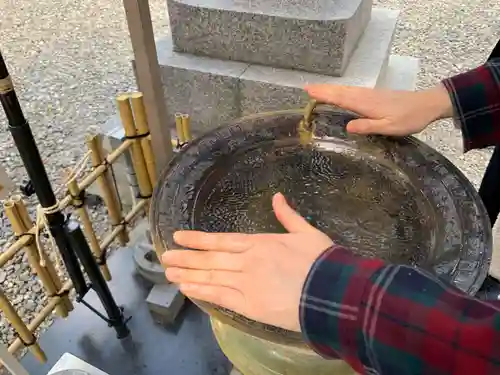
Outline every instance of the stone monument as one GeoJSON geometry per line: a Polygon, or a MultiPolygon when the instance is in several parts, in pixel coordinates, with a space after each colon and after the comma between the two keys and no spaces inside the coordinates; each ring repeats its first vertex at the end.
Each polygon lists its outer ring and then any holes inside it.
{"type": "Polygon", "coordinates": [[[419,64],[415,58],[390,55],[391,46],[399,11],[372,7],[372,0],[167,0],[172,34],[158,41],[157,48],[167,108],[170,113],[181,112],[191,114],[193,134],[199,134],[218,126],[229,119],[258,112],[301,106],[305,104],[306,96],[301,88],[307,83],[325,83],[371,87],[383,86],[401,89],[414,89],[419,64]]]}

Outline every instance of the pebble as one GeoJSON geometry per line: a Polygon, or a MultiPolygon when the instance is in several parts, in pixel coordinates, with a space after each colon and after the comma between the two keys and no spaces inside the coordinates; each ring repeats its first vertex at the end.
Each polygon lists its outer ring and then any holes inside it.
{"type": "MultiPolygon", "coordinates": [[[[89,128],[103,123],[116,112],[114,100],[117,93],[136,89],[130,62],[132,54],[122,0],[95,0],[91,2],[77,2],[70,0],[18,0],[14,7],[11,0],[0,0],[2,15],[0,31],[1,48],[17,88],[17,92],[26,116],[30,123],[48,173],[54,185],[62,180],[61,170],[74,164],[84,153],[83,138],[89,128]]],[[[500,3],[496,0],[375,0],[375,6],[402,10],[392,52],[417,57],[421,60],[418,88],[430,87],[443,78],[477,66],[485,60],[500,34],[500,3]]],[[[26,321],[30,321],[47,302],[46,296],[36,277],[32,277],[25,257],[17,256],[0,271],[0,285],[26,321]]],[[[432,126],[419,137],[440,151],[460,168],[474,184],[478,185],[490,154],[489,150],[475,151],[462,156],[460,133],[449,122],[443,121],[432,126]]],[[[4,115],[0,110],[0,160],[15,183],[20,184],[27,178],[24,168],[8,132],[4,115]]],[[[167,28],[166,0],[150,0],[151,11],[156,36],[165,35],[167,28]]],[[[96,231],[101,235],[107,228],[107,220],[101,205],[91,210],[96,231]]],[[[6,247],[11,234],[10,224],[0,212],[0,249],[6,247]]],[[[14,339],[12,327],[0,318],[0,342],[9,343],[14,339]]],[[[36,199],[29,198],[29,211],[34,219],[36,199]]],[[[52,323],[51,317],[41,325],[41,332],[52,323]]]]}

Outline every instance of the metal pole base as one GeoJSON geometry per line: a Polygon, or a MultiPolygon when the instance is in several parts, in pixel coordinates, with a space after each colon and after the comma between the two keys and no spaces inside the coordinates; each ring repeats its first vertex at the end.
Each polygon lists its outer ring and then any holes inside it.
{"type": "Polygon", "coordinates": [[[109,288],[96,262],[78,222],[70,219],[66,224],[66,228],[69,240],[73,248],[88,276],[90,280],[92,289],[96,292],[107,314],[107,317],[104,316],[86,302],[81,299],[78,301],[85,305],[109,324],[109,326],[114,328],[117,334],[117,338],[122,339],[128,336],[130,332],[127,326],[128,319],[125,319],[122,308],[117,305],[109,288]]]}

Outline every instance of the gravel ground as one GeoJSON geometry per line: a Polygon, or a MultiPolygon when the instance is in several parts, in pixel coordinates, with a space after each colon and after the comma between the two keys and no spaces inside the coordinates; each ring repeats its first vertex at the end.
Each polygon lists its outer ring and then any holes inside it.
{"type": "MultiPolygon", "coordinates": [[[[30,122],[51,179],[56,184],[64,178],[62,170],[71,166],[82,157],[85,150],[82,140],[90,128],[104,122],[115,110],[115,99],[117,93],[136,89],[130,62],[132,54],[122,2],[118,0],[96,0],[89,2],[68,0],[46,1],[16,0],[0,0],[0,47],[16,85],[17,91],[26,116],[30,122]]],[[[25,258],[18,256],[0,271],[0,284],[20,314],[28,322],[38,313],[46,302],[46,297],[40,285],[30,272],[25,258]]],[[[0,163],[16,183],[21,183],[26,177],[22,163],[7,131],[3,111],[0,111],[0,163]]],[[[164,0],[150,0],[151,9],[155,30],[159,35],[167,31],[166,4],[164,0]]],[[[92,210],[96,232],[102,233],[108,228],[103,209],[98,207],[92,210]]],[[[10,325],[1,317],[0,322],[0,342],[11,343],[15,337],[10,325]]],[[[7,220],[0,211],[0,250],[4,247],[11,233],[7,220]]],[[[43,324],[42,330],[50,324],[50,320],[43,324]]]]}
{"type": "MultiPolygon", "coordinates": [[[[131,51],[122,3],[117,0],[95,0],[88,2],[69,0],[0,0],[0,38],[2,51],[7,61],[26,115],[30,121],[51,178],[55,182],[62,180],[61,170],[71,166],[83,154],[82,137],[92,126],[102,123],[115,111],[114,98],[117,93],[136,89],[130,65],[131,51]]],[[[414,56],[421,59],[419,87],[429,87],[444,77],[476,66],[484,61],[500,34],[500,2],[491,0],[376,0],[375,5],[403,10],[394,44],[394,53],[414,56]]],[[[475,151],[462,156],[460,133],[448,122],[441,122],[434,125],[422,134],[421,138],[439,150],[459,166],[474,184],[478,184],[489,156],[489,151],[475,151]]],[[[40,310],[46,299],[40,287],[31,275],[24,260],[17,258],[0,271],[0,284],[28,322],[40,310]]],[[[17,184],[25,177],[22,164],[7,132],[2,112],[0,116],[0,162],[17,184]]],[[[156,35],[164,34],[167,29],[165,0],[150,0],[156,35]]],[[[13,332],[4,320],[0,320],[0,341],[6,343],[14,340],[13,332]]],[[[8,240],[10,229],[5,218],[0,213],[0,248],[8,240]]],[[[97,232],[102,233],[106,225],[102,210],[93,209],[97,232]]]]}

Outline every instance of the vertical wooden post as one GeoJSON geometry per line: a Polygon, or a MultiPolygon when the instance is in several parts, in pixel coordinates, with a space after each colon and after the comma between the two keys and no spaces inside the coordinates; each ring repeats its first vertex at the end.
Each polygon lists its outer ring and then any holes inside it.
{"type": "Polygon", "coordinates": [[[144,94],[144,102],[151,135],[152,146],[156,164],[156,169],[158,174],[166,165],[172,156],[172,149],[170,128],[168,126],[168,115],[164,97],[160,71],[159,67],[149,4],[149,0],[123,0],[129,31],[131,41],[135,58],[135,67],[138,89],[144,94]]]}

